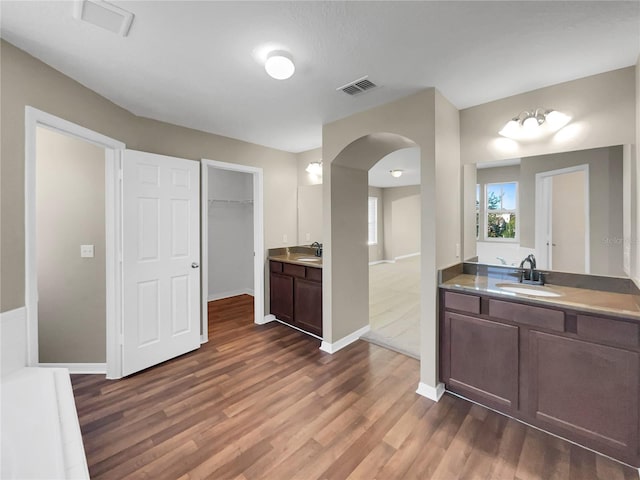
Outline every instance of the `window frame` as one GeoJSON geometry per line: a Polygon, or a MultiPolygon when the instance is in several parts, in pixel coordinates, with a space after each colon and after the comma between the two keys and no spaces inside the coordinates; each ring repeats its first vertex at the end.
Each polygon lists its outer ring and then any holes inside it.
{"type": "Polygon", "coordinates": [[[368,208],[368,225],[367,246],[373,246],[378,244],[378,197],[374,196],[368,196],[368,200],[367,204],[368,208]],[[374,210],[373,221],[371,221],[371,211],[372,199],[373,201],[374,210]],[[374,237],[373,242],[370,236],[371,232],[371,228],[372,222],[374,227],[373,230],[374,237]]]}
{"type": "Polygon", "coordinates": [[[520,222],[519,207],[519,183],[516,179],[512,181],[492,182],[488,182],[484,184],[483,206],[482,224],[483,222],[483,241],[487,242],[506,243],[519,243],[519,226],[520,222]],[[507,184],[515,184],[515,209],[509,209],[489,210],[488,205],[488,194],[489,186],[500,185],[504,185],[507,184]],[[515,234],[513,238],[497,237],[488,237],[488,224],[489,226],[488,216],[490,213],[494,214],[513,213],[516,219],[515,226],[515,234]]]}

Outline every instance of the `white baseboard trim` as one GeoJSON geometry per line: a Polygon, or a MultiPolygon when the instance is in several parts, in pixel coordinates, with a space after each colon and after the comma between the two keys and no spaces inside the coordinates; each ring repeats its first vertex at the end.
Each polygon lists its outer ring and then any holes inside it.
{"type": "Polygon", "coordinates": [[[225,292],[211,294],[211,292],[208,297],[208,301],[213,301],[232,297],[246,294],[249,295],[254,296],[254,289],[239,289],[225,292]]]}
{"type": "Polygon", "coordinates": [[[352,343],[358,340],[359,338],[370,330],[370,325],[366,325],[366,326],[344,337],[333,343],[328,342],[323,340],[319,350],[332,354],[338,351],[352,343]]]}
{"type": "Polygon", "coordinates": [[[68,369],[70,374],[106,374],[107,368],[106,363],[39,363],[38,367],[47,368],[64,368],[68,369]]]}
{"type": "Polygon", "coordinates": [[[443,383],[438,383],[435,388],[422,382],[419,382],[418,388],[416,391],[416,393],[427,398],[436,402],[438,402],[445,392],[445,387],[443,383]]]}
{"type": "Polygon", "coordinates": [[[381,260],[377,261],[369,262],[369,266],[377,265],[380,264],[385,263],[389,263],[391,264],[396,263],[395,260],[381,260]]]}
{"type": "Polygon", "coordinates": [[[271,322],[276,320],[276,318],[274,315],[270,314],[266,315],[265,315],[263,319],[259,321],[257,319],[255,322],[256,324],[263,325],[271,322]]]}
{"type": "Polygon", "coordinates": [[[415,252],[417,253],[413,253],[399,256],[395,257],[395,260],[399,260],[412,257],[419,256],[422,254],[419,252],[415,252]]]}

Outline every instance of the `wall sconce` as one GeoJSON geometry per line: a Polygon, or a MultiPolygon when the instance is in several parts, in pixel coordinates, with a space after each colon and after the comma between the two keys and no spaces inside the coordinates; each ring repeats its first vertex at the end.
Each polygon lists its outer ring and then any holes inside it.
{"type": "Polygon", "coordinates": [[[391,170],[390,173],[394,178],[399,178],[403,174],[403,170],[397,169],[393,170],[391,170]]]}
{"type": "Polygon", "coordinates": [[[558,130],[568,124],[572,117],[556,110],[549,110],[542,108],[536,108],[535,110],[525,111],[522,112],[510,120],[498,133],[505,137],[515,139],[522,139],[533,138],[545,133],[550,133],[558,130]]]}
{"type": "Polygon", "coordinates": [[[322,162],[312,162],[306,167],[305,171],[309,173],[310,174],[317,176],[321,176],[322,174],[322,162]]]}

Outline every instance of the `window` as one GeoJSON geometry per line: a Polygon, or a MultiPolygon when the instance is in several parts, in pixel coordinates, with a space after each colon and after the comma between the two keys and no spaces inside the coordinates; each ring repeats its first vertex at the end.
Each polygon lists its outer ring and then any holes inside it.
{"type": "Polygon", "coordinates": [[[506,183],[491,183],[486,185],[486,228],[486,239],[515,239],[517,231],[516,217],[517,215],[517,182],[510,182],[506,183]]]}
{"type": "Polygon", "coordinates": [[[378,209],[378,197],[368,197],[368,245],[376,245],[378,242],[377,234],[378,230],[378,217],[377,213],[378,209]]]}

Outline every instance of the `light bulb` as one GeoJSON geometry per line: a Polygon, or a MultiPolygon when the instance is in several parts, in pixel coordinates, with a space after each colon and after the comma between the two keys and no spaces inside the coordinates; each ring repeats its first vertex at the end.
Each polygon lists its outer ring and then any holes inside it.
{"type": "Polygon", "coordinates": [[[513,119],[508,122],[505,125],[499,132],[499,134],[505,137],[511,138],[516,137],[519,131],[520,125],[516,119],[513,119]]]}
{"type": "Polygon", "coordinates": [[[571,117],[561,112],[555,110],[551,110],[546,116],[546,121],[551,129],[554,131],[559,129],[563,127],[568,124],[571,119],[571,117]]]}
{"type": "Polygon", "coordinates": [[[394,178],[400,178],[403,172],[402,170],[397,169],[395,170],[391,170],[390,173],[394,178]]]}
{"type": "Polygon", "coordinates": [[[531,132],[535,131],[539,127],[539,123],[537,118],[534,116],[530,116],[524,120],[522,124],[523,127],[526,131],[531,132]]]}
{"type": "Polygon", "coordinates": [[[322,166],[321,162],[311,162],[309,164],[305,170],[310,174],[318,176],[322,174],[322,166]]]}
{"type": "Polygon", "coordinates": [[[282,80],[290,78],[295,73],[295,66],[291,57],[291,55],[283,51],[274,51],[270,52],[265,63],[265,70],[274,79],[282,80]]]}

